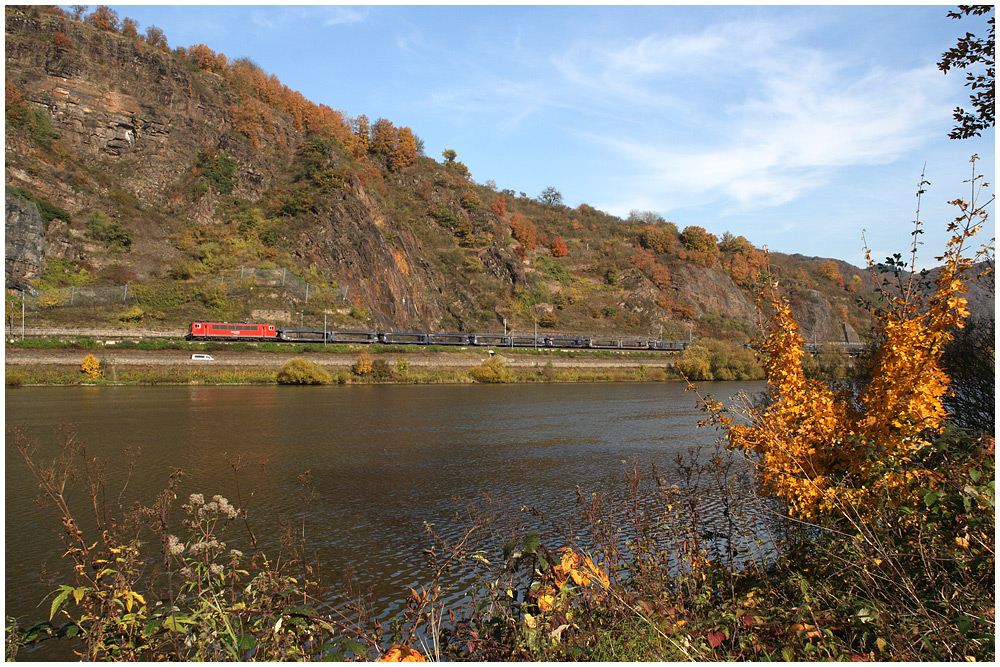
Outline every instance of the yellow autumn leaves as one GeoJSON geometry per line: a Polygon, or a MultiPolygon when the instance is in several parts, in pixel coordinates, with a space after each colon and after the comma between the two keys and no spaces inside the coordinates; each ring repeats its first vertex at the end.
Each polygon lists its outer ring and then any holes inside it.
{"type": "Polygon", "coordinates": [[[751,415],[750,424],[736,425],[727,417],[717,417],[727,428],[730,447],[754,455],[764,491],[785,501],[794,516],[810,520],[827,513],[842,513],[847,505],[860,514],[877,505],[910,503],[916,500],[907,496],[907,480],[923,474],[913,466],[915,456],[943,426],[947,416],[942,400],[949,388],[949,379],[939,364],[945,347],[968,314],[962,275],[973,263],[963,256],[964,243],[978,230],[969,216],[948,244],[932,293],[925,297],[912,284],[889,298],[891,310],[880,318],[879,327],[883,342],[874,355],[870,384],[856,397],[819,381],[807,379],[801,364],[804,344],[787,300],[778,294],[777,282],[772,280],[762,298],[772,309],[764,342],[760,346],[771,402],[751,415]]]}
{"type": "Polygon", "coordinates": [[[589,557],[582,557],[569,547],[564,547],[558,551],[562,553],[560,563],[552,566],[538,596],[537,602],[540,612],[550,612],[560,607],[560,601],[569,590],[571,583],[577,586],[589,586],[595,582],[605,589],[610,588],[610,581],[608,575],[595,565],[589,557]]]}

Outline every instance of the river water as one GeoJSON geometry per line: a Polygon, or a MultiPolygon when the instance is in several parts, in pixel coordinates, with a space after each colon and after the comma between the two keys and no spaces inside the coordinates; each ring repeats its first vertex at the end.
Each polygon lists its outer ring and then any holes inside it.
{"type": "MultiPolygon", "coordinates": [[[[418,586],[428,578],[421,551],[433,545],[426,524],[447,539],[465,528],[454,517],[469,502],[490,494],[513,512],[535,506],[557,521],[579,521],[574,505],[578,490],[595,493],[619,482],[635,461],[655,464],[669,482],[676,453],[695,448],[701,458],[709,457],[719,433],[696,425],[704,415],[681,383],[594,384],[276,387],[248,386],[10,388],[6,390],[6,428],[18,427],[39,443],[41,455],[54,453],[60,428],[70,427],[92,456],[110,461],[109,488],[122,481],[125,449],[142,448],[123,500],[151,503],[174,468],[184,471],[179,496],[220,494],[247,509],[252,527],[270,554],[278,549],[273,537],[282,516],[298,528],[305,519],[308,557],[316,560],[324,580],[337,585],[348,568],[373,595],[379,616],[387,617],[400,609],[406,586],[418,586]],[[297,477],[309,470],[318,496],[306,505],[297,477]],[[238,481],[228,461],[238,456],[244,460],[238,481]]],[[[43,621],[48,609],[35,606],[52,588],[40,582],[40,563],[59,580],[64,569],[55,515],[33,503],[38,487],[9,441],[6,454],[6,614],[43,621]]],[[[713,383],[704,387],[720,400],[761,390],[761,383],[713,383]]]]}

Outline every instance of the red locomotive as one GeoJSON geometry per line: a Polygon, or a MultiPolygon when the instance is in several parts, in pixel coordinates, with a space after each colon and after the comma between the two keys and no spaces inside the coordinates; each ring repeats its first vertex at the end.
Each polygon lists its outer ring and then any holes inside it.
{"type": "Polygon", "coordinates": [[[186,337],[191,340],[222,340],[231,341],[238,340],[261,341],[274,341],[279,340],[277,328],[273,325],[263,324],[231,323],[193,322],[186,337]]]}

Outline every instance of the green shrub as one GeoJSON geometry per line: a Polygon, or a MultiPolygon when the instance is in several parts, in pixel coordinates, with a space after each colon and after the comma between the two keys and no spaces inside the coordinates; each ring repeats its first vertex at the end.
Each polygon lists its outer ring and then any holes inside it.
{"type": "Polygon", "coordinates": [[[458,224],[458,218],[454,212],[448,207],[442,205],[430,212],[430,215],[441,225],[449,229],[453,229],[458,224]]]}
{"type": "Polygon", "coordinates": [[[279,384],[290,385],[317,385],[328,384],[332,381],[330,374],[320,367],[317,363],[300,358],[296,358],[288,361],[279,372],[276,379],[279,384]]]}
{"type": "Polygon", "coordinates": [[[88,219],[86,227],[86,235],[92,239],[104,242],[113,248],[117,248],[126,251],[130,249],[132,242],[131,233],[117,220],[110,219],[100,211],[93,211],[88,219]]]}
{"type": "Polygon", "coordinates": [[[543,255],[536,258],[533,263],[535,267],[539,269],[545,277],[565,285],[573,284],[574,280],[569,270],[564,264],[544,255],[543,255]]]}
{"type": "Polygon", "coordinates": [[[53,127],[50,116],[44,109],[26,105],[12,105],[5,108],[5,119],[8,127],[16,128],[23,132],[36,144],[47,148],[52,142],[60,138],[58,131],[53,127]]]}
{"type": "Polygon", "coordinates": [[[218,193],[230,195],[235,185],[234,175],[236,170],[236,161],[223,151],[214,154],[209,151],[205,150],[199,154],[197,166],[203,175],[218,193]]]}
{"type": "Polygon", "coordinates": [[[27,200],[36,204],[38,208],[39,213],[46,225],[54,219],[58,219],[70,221],[72,217],[70,213],[64,209],[53,204],[45,198],[36,195],[29,189],[12,186],[8,186],[9,190],[27,200]]]}

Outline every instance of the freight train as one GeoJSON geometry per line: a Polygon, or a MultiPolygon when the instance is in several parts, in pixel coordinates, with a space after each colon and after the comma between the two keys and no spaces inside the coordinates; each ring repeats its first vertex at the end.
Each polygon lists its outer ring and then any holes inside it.
{"type": "Polygon", "coordinates": [[[643,338],[620,338],[601,336],[582,336],[567,334],[548,334],[544,335],[457,333],[396,332],[367,330],[332,330],[294,329],[265,324],[202,322],[193,322],[185,338],[192,341],[237,341],[315,343],[446,345],[463,346],[568,349],[604,349],[682,351],[688,346],[688,341],[662,340],[643,338]]]}

